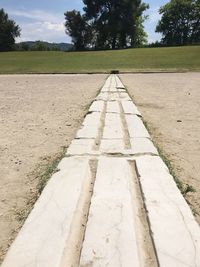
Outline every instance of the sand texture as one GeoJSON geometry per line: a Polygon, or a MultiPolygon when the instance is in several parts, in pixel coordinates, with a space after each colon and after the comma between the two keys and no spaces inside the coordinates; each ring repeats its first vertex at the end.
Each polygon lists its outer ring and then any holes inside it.
{"type": "Polygon", "coordinates": [[[1,261],[9,245],[21,227],[24,209],[26,210],[27,203],[33,198],[36,191],[36,187],[40,178],[36,175],[35,171],[49,164],[62,150],[63,146],[67,147],[74,136],[88,110],[89,105],[96,95],[103,84],[106,77],[105,75],[15,75],[11,76],[3,74],[0,78],[0,261],[1,261]]]}

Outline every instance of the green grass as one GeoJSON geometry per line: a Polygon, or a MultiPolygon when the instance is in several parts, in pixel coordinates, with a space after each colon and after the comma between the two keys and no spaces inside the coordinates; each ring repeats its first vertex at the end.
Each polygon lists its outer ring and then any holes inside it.
{"type": "Polygon", "coordinates": [[[160,71],[164,70],[171,71],[182,71],[187,70],[192,71],[196,71],[200,70],[200,46],[188,46],[186,47],[156,48],[149,48],[131,49],[111,51],[80,52],[10,52],[0,53],[0,73],[58,73],[81,73],[104,72],[110,72],[110,70],[117,69],[121,71],[160,71]]]}

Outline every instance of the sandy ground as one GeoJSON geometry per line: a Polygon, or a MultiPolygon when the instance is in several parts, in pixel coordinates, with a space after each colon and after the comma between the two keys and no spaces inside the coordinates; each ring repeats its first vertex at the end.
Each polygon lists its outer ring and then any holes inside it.
{"type": "MultiPolygon", "coordinates": [[[[8,76],[2,75],[0,79],[0,263],[12,239],[16,236],[21,224],[19,217],[19,211],[23,211],[34,194],[39,179],[34,170],[46,165],[61,151],[63,146],[68,146],[81,123],[89,105],[104,82],[106,75],[100,75],[18,75],[8,76]]],[[[200,111],[200,73],[187,73],[185,74],[132,74],[120,75],[123,81],[148,124],[155,142],[165,153],[171,161],[178,176],[185,184],[190,184],[196,189],[196,193],[189,193],[187,198],[193,208],[198,213],[196,217],[200,224],[200,111]]]]}
{"type": "Polygon", "coordinates": [[[171,162],[178,178],[184,183],[193,186],[196,192],[187,194],[187,199],[196,213],[196,219],[200,224],[200,73],[187,73],[183,74],[134,74],[120,75],[123,82],[127,87],[130,94],[142,113],[149,126],[155,143],[160,147],[171,162]]]}
{"type": "Polygon", "coordinates": [[[63,146],[68,146],[72,140],[86,113],[89,105],[103,84],[106,77],[105,75],[27,75],[20,75],[6,76],[0,76],[0,263],[7,249],[7,248],[18,231],[21,225],[19,218],[19,213],[25,209],[27,204],[35,193],[38,182],[38,178],[35,174],[34,170],[40,167],[40,165],[44,166],[60,152],[63,146]]]}

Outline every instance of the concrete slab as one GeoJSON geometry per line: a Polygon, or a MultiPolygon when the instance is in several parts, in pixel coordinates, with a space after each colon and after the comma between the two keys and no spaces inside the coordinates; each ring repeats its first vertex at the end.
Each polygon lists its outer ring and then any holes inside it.
{"type": "Polygon", "coordinates": [[[62,160],[59,166],[60,172],[53,175],[36,204],[33,210],[26,221],[22,229],[10,249],[1,267],[21,267],[25,266],[32,267],[57,267],[72,266],[74,259],[71,261],[77,255],[73,255],[73,252],[79,244],[76,243],[76,238],[71,238],[73,228],[78,226],[81,230],[82,218],[84,215],[84,207],[87,197],[85,197],[85,193],[89,193],[91,174],[87,158],[67,158],[62,160]],[[62,265],[63,256],[64,254],[67,259],[65,264],[62,265]]]}
{"type": "Polygon", "coordinates": [[[163,162],[159,157],[145,156],[136,159],[136,163],[142,188],[143,193],[151,230],[160,266],[163,267],[184,267],[189,266],[200,267],[200,230],[199,226],[195,220],[189,207],[177,187],[165,164],[163,162]]]}
{"type": "Polygon", "coordinates": [[[130,137],[131,138],[150,138],[150,136],[142,121],[138,116],[134,115],[125,115],[125,116],[127,123],[129,133],[130,137]]]}
{"type": "Polygon", "coordinates": [[[132,201],[130,183],[130,174],[127,161],[125,159],[111,158],[101,158],[99,161],[95,186],[91,204],[88,222],[84,241],[81,255],[80,266],[89,266],[98,267],[102,266],[117,267],[138,267],[140,266],[136,236],[135,220],[134,219],[134,206],[132,205],[132,201]]]}

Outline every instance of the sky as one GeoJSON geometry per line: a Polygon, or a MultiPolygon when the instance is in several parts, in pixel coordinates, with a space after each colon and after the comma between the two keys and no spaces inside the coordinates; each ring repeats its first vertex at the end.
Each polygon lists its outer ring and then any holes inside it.
{"type": "MultiPolygon", "coordinates": [[[[70,37],[65,34],[64,19],[64,12],[75,9],[82,11],[83,5],[81,0],[31,0],[0,0],[0,8],[3,8],[9,16],[9,18],[14,19],[16,23],[20,26],[21,30],[21,37],[16,40],[17,42],[24,41],[30,41],[41,40],[51,42],[71,42],[70,37]]],[[[145,30],[148,35],[148,42],[150,43],[160,39],[161,35],[155,32],[155,28],[157,23],[160,18],[158,11],[159,7],[163,5],[169,1],[167,0],[144,0],[144,2],[149,4],[150,8],[146,13],[149,17],[145,24],[145,30]]]]}

